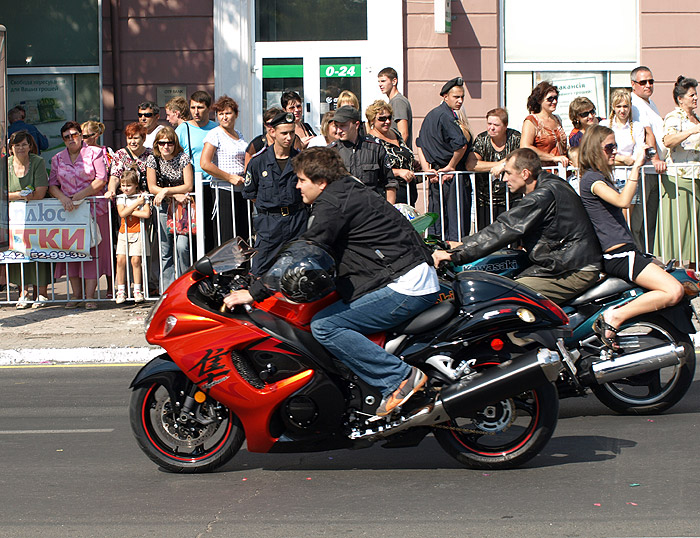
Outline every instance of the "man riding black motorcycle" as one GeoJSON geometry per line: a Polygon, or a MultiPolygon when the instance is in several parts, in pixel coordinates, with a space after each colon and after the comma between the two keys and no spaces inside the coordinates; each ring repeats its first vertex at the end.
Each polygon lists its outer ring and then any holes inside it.
{"type": "Polygon", "coordinates": [[[498,216],[497,220],[477,233],[462,239],[462,243],[454,243],[449,251],[437,250],[432,254],[436,266],[443,261],[451,261],[456,264],[468,263],[506,246],[521,241],[533,265],[518,276],[517,281],[541,293],[556,303],[561,304],[585,291],[598,280],[601,263],[601,250],[591,223],[578,195],[568,183],[555,175],[542,170],[540,159],[534,151],[528,148],[521,148],[514,151],[507,157],[505,167],[505,179],[511,192],[526,194],[514,207],[498,216]]]}
{"type": "MultiPolygon", "coordinates": [[[[405,363],[364,336],[394,327],[432,306],[438,297],[439,285],[437,275],[431,264],[430,250],[406,219],[380,195],[349,175],[338,153],[331,148],[311,148],[298,155],[293,162],[304,204],[313,204],[307,230],[299,239],[318,245],[330,253],[337,262],[336,288],[342,299],[319,312],[310,323],[315,338],[366,382],[380,390],[384,398],[375,413],[380,416],[387,415],[404,403],[427,382],[427,377],[422,371],[405,363]]],[[[228,307],[262,300],[269,295],[263,279],[253,283],[249,289],[232,292],[224,301],[228,307]]],[[[299,270],[299,279],[304,279],[303,287],[314,288],[309,275],[299,270]]]]}

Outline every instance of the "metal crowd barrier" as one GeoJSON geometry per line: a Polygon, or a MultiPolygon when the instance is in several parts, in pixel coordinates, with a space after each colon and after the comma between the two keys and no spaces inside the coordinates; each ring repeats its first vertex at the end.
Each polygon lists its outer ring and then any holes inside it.
{"type": "MultiPolygon", "coordinates": [[[[663,174],[657,174],[652,165],[647,165],[641,169],[638,192],[643,194],[627,213],[628,222],[636,236],[639,249],[655,254],[662,261],[676,260],[686,266],[697,268],[699,259],[698,222],[700,214],[700,193],[695,180],[675,180],[678,164],[663,174]]],[[[449,174],[440,174],[433,190],[433,208],[437,207],[440,219],[432,233],[443,239],[448,238],[445,222],[446,201],[454,201],[457,216],[456,231],[459,239],[479,230],[477,210],[487,215],[482,225],[487,225],[495,220],[498,211],[509,210],[512,197],[505,195],[505,206],[496,204],[493,197],[493,188],[501,179],[488,174],[488,204],[480,206],[477,194],[477,177],[486,173],[454,172],[449,174]],[[450,200],[447,188],[454,187],[459,194],[470,192],[470,196],[453,196],[450,200]],[[441,179],[452,176],[453,186],[441,179]]],[[[39,263],[48,263],[50,270],[48,304],[79,300],[85,296],[85,279],[81,277],[81,289],[79,294],[69,286],[67,276],[54,277],[56,267],[64,261],[38,262],[31,261],[18,264],[7,262],[0,264],[0,275],[4,274],[6,287],[0,294],[0,305],[15,304],[25,284],[39,285],[39,263]],[[9,269],[10,265],[20,265],[20,288],[13,291],[9,285],[9,269]],[[30,264],[34,264],[36,280],[30,282],[24,273],[30,264]]],[[[205,218],[213,219],[216,224],[216,244],[222,243],[220,212],[215,210],[213,215],[204,215],[204,188],[211,188],[215,200],[217,187],[204,186],[198,176],[194,196],[189,199],[196,207],[196,235],[190,231],[186,236],[178,236],[173,229],[173,262],[175,275],[180,275],[197,259],[205,254],[205,218]],[[177,257],[179,243],[181,250],[187,250],[186,256],[177,257]]],[[[142,289],[146,300],[156,299],[167,286],[164,276],[165,269],[162,249],[161,208],[152,206],[152,218],[141,224],[142,258],[142,289]],[[146,240],[149,235],[154,244],[148,244],[146,240]]],[[[116,295],[116,234],[110,217],[108,233],[102,233],[102,241],[109,241],[109,260],[98,256],[95,262],[98,276],[104,268],[110,276],[99,278],[94,302],[113,302],[116,295]]],[[[430,209],[430,182],[427,173],[419,172],[416,176],[419,195],[416,207],[422,214],[430,209]]],[[[129,258],[127,241],[126,290],[129,301],[133,299],[132,285],[134,278],[129,258]]],[[[561,177],[567,177],[576,186],[576,170],[557,167],[549,169],[561,177]]],[[[249,238],[253,235],[252,218],[254,207],[247,200],[247,230],[249,238]]],[[[103,197],[93,197],[88,200],[94,218],[96,205],[103,197]]],[[[692,165],[691,175],[700,177],[700,165],[692,165]]],[[[238,235],[232,196],[232,207],[234,235],[238,235]]],[[[627,175],[632,167],[616,167],[627,175]]],[[[81,264],[81,275],[86,262],[72,262],[81,264]]],[[[116,212],[112,200],[110,212],[116,212]]]]}

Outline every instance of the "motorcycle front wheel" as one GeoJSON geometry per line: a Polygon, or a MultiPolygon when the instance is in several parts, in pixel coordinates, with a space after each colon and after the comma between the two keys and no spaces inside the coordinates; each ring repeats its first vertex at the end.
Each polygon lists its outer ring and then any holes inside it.
{"type": "Polygon", "coordinates": [[[634,352],[671,343],[683,346],[685,350],[684,364],[659,369],[592,387],[595,396],[610,409],[623,414],[653,414],[665,411],[674,405],[685,395],[693,380],[696,360],[694,346],[689,336],[679,331],[668,321],[658,316],[648,315],[638,317],[624,325],[618,334],[618,343],[624,351],[634,352]]]}
{"type": "Polygon", "coordinates": [[[519,466],[530,460],[542,450],[553,434],[557,421],[559,402],[557,391],[553,384],[549,383],[512,398],[493,403],[468,418],[453,419],[434,428],[434,434],[440,445],[448,454],[467,467],[474,469],[507,469],[519,466]]]}
{"type": "Polygon", "coordinates": [[[164,469],[171,472],[188,473],[209,472],[227,463],[239,451],[244,439],[244,431],[238,418],[227,408],[209,397],[201,404],[196,404],[190,416],[180,416],[171,400],[170,392],[159,381],[137,389],[132,394],[130,405],[130,421],[133,432],[140,447],[149,458],[164,469]]]}

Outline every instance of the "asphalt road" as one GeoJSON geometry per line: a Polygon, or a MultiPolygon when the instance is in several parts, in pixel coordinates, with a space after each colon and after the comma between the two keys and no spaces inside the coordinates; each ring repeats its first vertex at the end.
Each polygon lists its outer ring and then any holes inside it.
{"type": "Polygon", "coordinates": [[[0,368],[0,453],[2,457],[0,497],[0,536],[133,537],[137,536],[202,537],[245,536],[286,537],[293,536],[500,537],[579,536],[583,537],[700,536],[698,448],[700,444],[700,383],[697,378],[686,398],[667,414],[649,417],[621,417],[609,411],[592,397],[563,401],[557,432],[544,451],[526,466],[518,470],[487,472],[465,469],[445,454],[430,436],[418,448],[391,450],[374,447],[366,450],[287,455],[251,454],[244,450],[220,472],[206,475],[173,475],[160,470],[138,450],[128,423],[129,382],[139,367],[103,366],[0,368]]]}

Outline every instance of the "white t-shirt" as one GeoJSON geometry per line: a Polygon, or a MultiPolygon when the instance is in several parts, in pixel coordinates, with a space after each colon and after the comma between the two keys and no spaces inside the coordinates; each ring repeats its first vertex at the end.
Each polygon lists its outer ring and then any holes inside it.
{"type": "Polygon", "coordinates": [[[151,149],[153,149],[153,147],[156,135],[160,130],[164,128],[164,126],[162,125],[157,125],[155,129],[149,134],[146,135],[144,142],[144,147],[151,149]]]}
{"type": "Polygon", "coordinates": [[[307,146],[307,148],[316,147],[326,147],[328,144],[324,136],[322,135],[317,135],[310,140],[307,146]]]}
{"type": "Polygon", "coordinates": [[[648,103],[632,92],[632,118],[633,122],[639,122],[645,127],[651,127],[654,137],[656,138],[657,148],[656,148],[659,159],[665,160],[666,156],[666,148],[663,144],[663,119],[659,113],[657,107],[651,99],[648,103]]]}
{"type": "Polygon", "coordinates": [[[389,288],[398,293],[411,296],[420,296],[425,295],[439,291],[440,285],[435,268],[424,262],[409,271],[392,282],[388,284],[389,288]]]}
{"type": "MultiPolygon", "coordinates": [[[[207,133],[202,143],[209,143],[216,149],[213,159],[213,163],[219,168],[225,172],[242,176],[245,171],[245,154],[248,144],[243,138],[242,134],[238,130],[234,131],[239,135],[237,140],[228,135],[220,125],[207,133]]],[[[211,185],[227,190],[243,191],[243,185],[237,186],[233,186],[226,181],[221,180],[211,177],[211,185]]]]}

